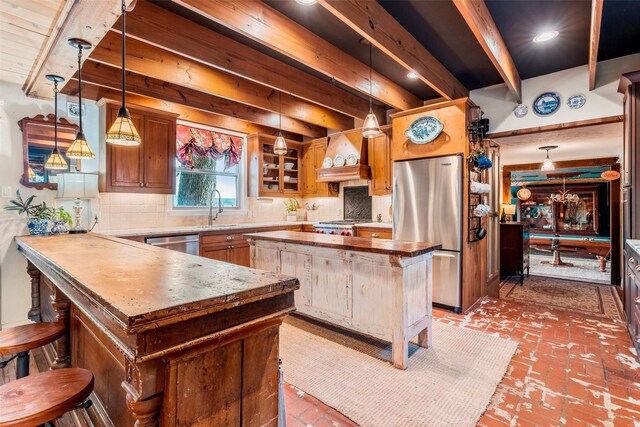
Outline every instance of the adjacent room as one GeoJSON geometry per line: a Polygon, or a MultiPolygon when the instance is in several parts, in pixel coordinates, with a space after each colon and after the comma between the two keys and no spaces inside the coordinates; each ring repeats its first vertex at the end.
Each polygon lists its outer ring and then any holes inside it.
{"type": "Polygon", "coordinates": [[[151,426],[236,427],[536,427],[567,426],[640,427],[640,1],[636,0],[262,0],[0,0],[0,426],[95,427],[151,426]]]}

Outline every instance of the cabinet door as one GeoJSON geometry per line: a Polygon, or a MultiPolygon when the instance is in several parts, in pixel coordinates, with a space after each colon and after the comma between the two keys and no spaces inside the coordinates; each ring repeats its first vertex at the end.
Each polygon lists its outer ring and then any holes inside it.
{"type": "Polygon", "coordinates": [[[350,318],[352,313],[352,297],[347,276],[345,273],[348,269],[345,261],[341,260],[314,256],[312,259],[312,270],[311,305],[323,312],[334,313],[342,317],[350,318]]]}
{"type": "Polygon", "coordinates": [[[249,267],[250,265],[250,246],[247,244],[242,244],[240,245],[234,245],[230,246],[228,262],[238,265],[249,267]]]}
{"type": "Polygon", "coordinates": [[[315,147],[312,145],[304,148],[303,153],[302,165],[303,177],[303,196],[313,197],[315,193],[316,188],[315,155],[315,147]]]}
{"type": "Polygon", "coordinates": [[[221,246],[223,247],[210,248],[206,248],[202,250],[200,256],[205,257],[211,259],[227,262],[229,262],[229,250],[227,246],[221,246]]]}
{"type": "Polygon", "coordinates": [[[368,143],[369,161],[369,166],[371,167],[372,179],[370,180],[369,191],[370,195],[387,195],[391,194],[391,165],[389,139],[387,134],[384,134],[379,137],[370,139],[368,143]]]}
{"type": "MultiPolygon", "coordinates": [[[[123,146],[106,144],[107,156],[107,191],[130,191],[135,188],[138,189],[143,186],[144,178],[144,170],[142,154],[144,147],[144,140],[142,145],[134,146],[123,146]]],[[[144,135],[144,120],[143,116],[132,111],[130,114],[135,127],[141,135],[144,135]]],[[[118,107],[113,106],[109,106],[107,112],[107,128],[117,119],[118,107]]]]}
{"type": "Polygon", "coordinates": [[[143,187],[156,189],[158,193],[174,193],[175,187],[175,165],[176,137],[175,120],[162,117],[146,116],[145,121],[144,137],[142,145],[144,148],[144,176],[143,187]]]}

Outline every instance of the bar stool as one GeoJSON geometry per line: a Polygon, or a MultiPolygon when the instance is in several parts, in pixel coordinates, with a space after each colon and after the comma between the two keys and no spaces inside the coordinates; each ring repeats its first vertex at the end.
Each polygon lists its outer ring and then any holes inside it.
{"type": "Polygon", "coordinates": [[[45,322],[43,323],[34,323],[19,326],[0,331],[0,356],[15,355],[9,359],[0,363],[0,368],[4,368],[10,361],[17,357],[16,380],[29,375],[29,351],[36,348],[43,346],[56,340],[63,336],[65,332],[65,325],[61,322],[45,322]]]}
{"type": "Polygon", "coordinates": [[[0,387],[0,426],[19,426],[30,427],[38,425],[45,425],[68,412],[78,408],[87,408],[91,406],[91,400],[86,400],[93,390],[94,380],[93,374],[88,370],[80,368],[63,368],[39,373],[9,382],[0,387]]]}

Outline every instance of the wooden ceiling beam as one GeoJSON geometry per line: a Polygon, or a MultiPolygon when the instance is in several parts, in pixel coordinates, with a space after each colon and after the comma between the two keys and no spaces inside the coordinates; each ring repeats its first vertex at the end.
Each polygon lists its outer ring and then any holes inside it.
{"type": "Polygon", "coordinates": [[[500,33],[486,5],[483,0],[453,0],[453,2],[487,55],[501,76],[513,96],[519,104],[522,100],[522,96],[521,79],[514,62],[500,33]]]}
{"type": "Polygon", "coordinates": [[[598,55],[598,51],[600,36],[602,16],[603,6],[603,0],[592,0],[591,11],[590,36],[589,47],[589,59],[588,63],[589,85],[589,90],[591,91],[595,89],[596,83],[596,72],[598,55]]]}
{"type": "MultiPolygon", "coordinates": [[[[369,95],[369,66],[342,51],[304,27],[260,1],[244,0],[172,0],[176,3],[190,10],[256,41],[347,86],[364,94],[369,95]]],[[[405,110],[421,106],[422,102],[419,98],[381,74],[374,71],[372,81],[372,96],[379,101],[394,108],[405,110]]]]}
{"type": "MultiPolygon", "coordinates": [[[[178,15],[147,1],[139,1],[133,13],[127,15],[127,35],[152,45],[210,66],[276,89],[355,118],[363,119],[369,113],[369,101],[361,97],[288,64],[178,15]]],[[[386,118],[386,109],[374,105],[374,111],[380,120],[386,118]]]]}
{"type": "Polygon", "coordinates": [[[432,88],[447,100],[455,99],[468,96],[469,90],[451,73],[419,42],[375,0],[319,0],[318,3],[332,14],[399,64],[409,72],[414,71],[420,80],[432,88]]]}
{"type": "MultiPolygon", "coordinates": [[[[67,41],[71,38],[82,38],[96,46],[118,19],[121,13],[121,0],[103,0],[99,1],[87,0],[67,0],[56,21],[52,31],[41,51],[23,86],[23,90],[29,97],[52,98],[53,94],[53,84],[44,77],[48,74],[57,74],[68,80],[76,71],[78,51],[70,46],[67,41]]],[[[130,5],[136,0],[126,0],[126,5],[130,5]]]]}
{"type": "MultiPolygon", "coordinates": [[[[262,85],[210,67],[132,38],[127,39],[127,70],[139,74],[170,82],[206,93],[277,113],[315,125],[330,129],[346,130],[354,127],[354,122],[352,118],[323,107],[262,85]]],[[[121,66],[121,35],[115,31],[110,31],[91,54],[92,60],[114,66],[121,66]]]]}
{"type": "MultiPolygon", "coordinates": [[[[139,106],[174,113],[179,115],[178,119],[246,134],[252,134],[257,133],[277,136],[279,130],[269,127],[255,124],[250,122],[219,114],[204,111],[178,104],[154,98],[133,94],[127,94],[127,100],[132,106],[139,106]]],[[[120,103],[121,99],[121,91],[107,88],[83,82],[83,98],[97,101],[103,99],[115,102],[120,103]]],[[[64,86],[60,93],[70,96],[77,96],[77,80],[72,79],[73,84],[64,86]]],[[[302,135],[291,133],[283,130],[283,135],[285,138],[297,141],[302,141],[302,135]]]]}
{"type": "MultiPolygon", "coordinates": [[[[279,125],[279,115],[274,113],[201,92],[172,83],[163,81],[133,73],[127,71],[127,93],[133,93],[191,107],[205,111],[228,116],[277,129],[279,125]]],[[[89,60],[83,66],[83,81],[111,89],[120,90],[121,86],[121,68],[115,67],[89,60]]],[[[294,133],[315,138],[326,136],[327,132],[326,128],[315,126],[299,120],[282,116],[282,129],[294,133]]]]}

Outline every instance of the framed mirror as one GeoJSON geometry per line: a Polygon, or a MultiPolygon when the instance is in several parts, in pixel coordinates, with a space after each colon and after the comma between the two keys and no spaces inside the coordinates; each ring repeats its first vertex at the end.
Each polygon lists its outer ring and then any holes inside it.
{"type": "MultiPolygon", "coordinates": [[[[23,186],[39,189],[47,188],[57,190],[56,175],[63,172],[80,170],[80,160],[65,158],[70,166],[67,170],[48,170],[43,167],[54,146],[54,113],[46,116],[40,114],[32,118],[26,117],[18,122],[23,135],[23,174],[20,181],[23,186]]],[[[75,139],[79,127],[63,118],[58,119],[58,145],[60,152],[63,156],[75,139]]]]}

